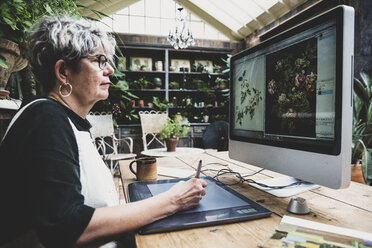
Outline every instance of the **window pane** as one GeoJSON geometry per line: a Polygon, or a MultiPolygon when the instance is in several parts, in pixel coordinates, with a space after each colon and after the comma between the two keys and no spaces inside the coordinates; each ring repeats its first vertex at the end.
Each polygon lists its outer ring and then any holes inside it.
{"type": "Polygon", "coordinates": [[[113,28],[114,31],[120,33],[128,33],[129,31],[129,20],[128,16],[122,15],[114,15],[113,28]]]}
{"type": "Polygon", "coordinates": [[[146,20],[146,33],[152,35],[159,35],[160,31],[160,19],[158,18],[151,18],[147,17],[146,20]]]}
{"type": "Polygon", "coordinates": [[[144,2],[143,0],[138,2],[137,2],[129,6],[129,14],[131,15],[144,16],[144,2]]]}
{"type": "Polygon", "coordinates": [[[190,26],[190,30],[193,35],[194,38],[199,38],[203,39],[204,33],[204,24],[201,22],[191,22],[190,26]]]}
{"type": "Polygon", "coordinates": [[[113,26],[113,22],[111,18],[107,17],[104,18],[98,22],[97,23],[98,26],[103,29],[107,32],[109,32],[113,31],[112,24],[113,26]]]}
{"type": "Polygon", "coordinates": [[[212,27],[208,25],[205,25],[205,33],[204,38],[207,39],[217,39],[217,30],[212,27]]]}
{"type": "Polygon", "coordinates": [[[174,19],[176,15],[175,16],[176,9],[176,5],[174,1],[172,0],[161,0],[161,14],[162,18],[172,18],[174,19]]]}
{"type": "Polygon", "coordinates": [[[175,29],[175,22],[174,20],[166,19],[161,19],[161,29],[160,34],[164,36],[167,36],[168,35],[170,30],[174,31],[175,29]]]}
{"type": "Polygon", "coordinates": [[[144,17],[129,16],[129,32],[132,33],[140,34],[144,34],[144,17]]]}
{"type": "Polygon", "coordinates": [[[148,17],[156,17],[160,18],[160,8],[161,10],[160,2],[162,1],[158,0],[145,0],[145,15],[148,17]]]}

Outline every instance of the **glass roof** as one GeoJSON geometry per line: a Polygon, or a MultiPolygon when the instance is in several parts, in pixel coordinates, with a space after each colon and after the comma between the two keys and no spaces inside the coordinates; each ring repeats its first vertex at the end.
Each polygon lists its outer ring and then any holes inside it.
{"type": "MultiPolygon", "coordinates": [[[[179,0],[100,0],[100,4],[93,0],[81,0],[82,4],[86,6],[103,12],[111,16],[112,19],[105,17],[102,21],[116,32],[156,35],[166,36],[174,26],[176,16],[177,8],[183,6],[189,13],[187,18],[189,27],[195,38],[207,39],[230,40],[241,40],[254,31],[271,23],[308,0],[179,0]]],[[[88,15],[93,16],[89,12],[88,15]]]]}

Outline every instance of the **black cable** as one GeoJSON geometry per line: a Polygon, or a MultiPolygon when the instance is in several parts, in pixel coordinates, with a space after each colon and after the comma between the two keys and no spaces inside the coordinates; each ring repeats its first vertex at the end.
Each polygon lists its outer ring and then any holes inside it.
{"type": "Polygon", "coordinates": [[[306,182],[299,181],[286,185],[276,186],[268,185],[254,181],[253,179],[245,178],[251,176],[252,176],[263,171],[265,169],[262,169],[254,173],[245,175],[244,176],[242,175],[238,172],[234,171],[229,168],[228,169],[224,168],[224,169],[217,170],[213,169],[207,169],[202,171],[214,171],[218,173],[212,178],[217,181],[226,185],[235,185],[243,182],[252,183],[256,184],[262,187],[273,189],[281,189],[297,185],[301,185],[302,184],[306,182]],[[223,182],[219,179],[220,176],[227,175],[225,174],[235,176],[238,180],[237,182],[228,184],[223,182]]]}

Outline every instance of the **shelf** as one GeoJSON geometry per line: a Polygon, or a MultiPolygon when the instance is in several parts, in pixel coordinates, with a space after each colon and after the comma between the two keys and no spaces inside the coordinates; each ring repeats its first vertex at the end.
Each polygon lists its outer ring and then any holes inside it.
{"type": "MultiPolygon", "coordinates": [[[[141,124],[119,124],[118,126],[119,130],[121,128],[140,128],[141,126],[141,124]]],[[[211,124],[208,122],[201,122],[199,123],[190,123],[190,126],[194,127],[203,126],[207,126],[211,124]]]]}
{"type": "Polygon", "coordinates": [[[193,93],[191,92],[206,93],[208,92],[213,93],[229,93],[229,89],[222,89],[224,90],[216,89],[211,89],[207,91],[203,91],[196,89],[169,89],[168,92],[183,93],[193,93]]]}
{"type": "Polygon", "coordinates": [[[213,76],[217,76],[215,77],[219,76],[222,77],[225,75],[221,73],[214,73],[198,72],[181,72],[169,71],[169,75],[172,76],[170,75],[185,76],[183,75],[190,76],[209,76],[207,75],[213,76]]]}
{"type": "MultiPolygon", "coordinates": [[[[136,114],[140,111],[156,110],[147,106],[152,102],[151,98],[155,96],[162,100],[167,99],[170,103],[174,97],[178,104],[185,103],[184,98],[192,97],[192,102],[204,102],[204,107],[194,107],[194,105],[187,106],[167,107],[168,113],[181,112],[191,112],[191,116],[198,116],[205,110],[211,112],[210,117],[213,120],[218,120],[212,116],[219,118],[228,113],[228,105],[215,107],[214,106],[216,102],[225,104],[230,91],[229,89],[216,89],[217,85],[215,82],[218,77],[228,80],[229,74],[217,73],[197,72],[193,70],[193,64],[198,60],[211,61],[213,65],[219,65],[223,67],[225,64],[222,59],[227,59],[232,50],[231,49],[215,48],[190,47],[186,49],[177,50],[168,45],[126,43],[125,45],[119,44],[123,54],[126,58],[126,70],[122,70],[122,73],[126,74],[128,82],[136,80],[143,77],[150,81],[156,77],[161,78],[163,87],[159,90],[153,89],[129,89],[128,92],[131,92],[145,102],[145,107],[141,107],[137,106],[133,108],[136,114]],[[151,59],[152,63],[151,67],[153,71],[130,70],[132,61],[131,57],[142,57],[151,59]],[[155,71],[155,61],[162,61],[163,71],[155,71]],[[177,71],[169,71],[171,65],[177,68],[188,68],[189,72],[177,71]],[[173,86],[172,81],[176,81],[184,88],[180,89],[170,89],[169,86],[173,86]],[[196,79],[203,80],[199,88],[203,87],[204,90],[196,89],[196,82],[192,83],[196,79]],[[179,60],[176,67],[176,61],[172,64],[172,60],[179,60]],[[213,106],[206,107],[207,104],[213,104],[213,106]]],[[[217,67],[209,67],[210,72],[217,67]]]]}
{"type": "Polygon", "coordinates": [[[165,73],[165,71],[144,71],[138,70],[134,71],[128,70],[122,70],[121,72],[125,74],[139,74],[139,73],[141,74],[156,75],[162,74],[163,76],[165,73]]]}
{"type": "Polygon", "coordinates": [[[189,110],[193,109],[191,110],[198,109],[220,109],[227,108],[227,106],[217,106],[219,107],[211,106],[198,107],[192,106],[188,107],[184,106],[178,106],[176,107],[168,107],[168,109],[173,110],[182,109],[189,110]]]}
{"type": "Polygon", "coordinates": [[[164,89],[141,89],[143,90],[139,89],[129,89],[126,91],[133,92],[153,92],[151,93],[156,92],[160,92],[158,93],[162,92],[163,93],[167,91],[164,89]]]}
{"type": "Polygon", "coordinates": [[[189,47],[186,49],[179,50],[175,49],[171,46],[166,44],[151,44],[151,46],[148,45],[150,44],[131,42],[125,42],[125,44],[121,43],[118,43],[119,48],[123,49],[124,50],[139,50],[144,51],[142,50],[155,51],[163,51],[167,50],[172,53],[187,53],[208,54],[212,54],[223,55],[231,53],[233,49],[227,48],[219,48],[201,47],[193,46],[189,47]]]}
{"type": "MultiPolygon", "coordinates": [[[[221,93],[221,94],[230,92],[229,91],[229,89],[225,89],[221,90],[219,89],[213,90],[203,91],[196,89],[168,89],[168,92],[173,93],[208,93],[206,92],[215,93],[221,93]]],[[[160,92],[158,93],[163,92],[163,93],[167,91],[166,89],[129,89],[126,91],[133,92],[160,92]]]]}

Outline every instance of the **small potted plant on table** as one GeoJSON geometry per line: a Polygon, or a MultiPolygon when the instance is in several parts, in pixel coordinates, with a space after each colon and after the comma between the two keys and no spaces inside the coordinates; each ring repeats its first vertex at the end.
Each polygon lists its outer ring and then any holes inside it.
{"type": "Polygon", "coordinates": [[[159,138],[166,141],[167,151],[170,152],[175,152],[176,150],[176,146],[178,142],[179,138],[182,138],[186,136],[188,130],[189,124],[190,123],[188,123],[184,125],[179,121],[175,121],[168,117],[166,121],[167,122],[162,125],[162,127],[160,131],[160,136],[159,138]]]}

